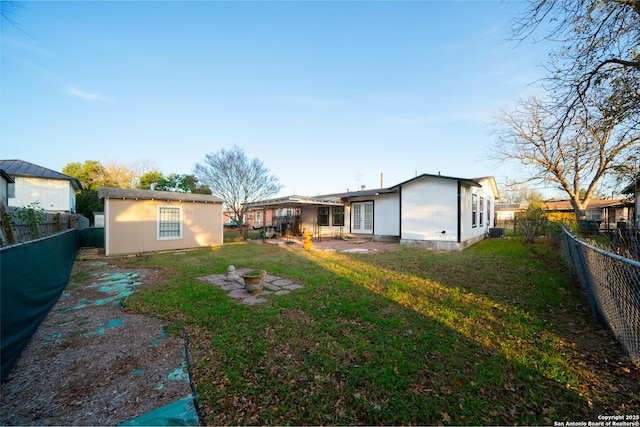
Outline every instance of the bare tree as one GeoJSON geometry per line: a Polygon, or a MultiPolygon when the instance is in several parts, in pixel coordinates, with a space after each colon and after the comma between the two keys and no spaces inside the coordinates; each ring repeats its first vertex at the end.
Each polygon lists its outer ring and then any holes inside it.
{"type": "Polygon", "coordinates": [[[498,116],[497,137],[493,148],[492,157],[501,161],[511,160],[519,162],[528,167],[531,173],[526,181],[541,181],[555,184],[569,196],[578,221],[585,220],[585,209],[592,198],[601,179],[618,165],[620,161],[632,153],[640,144],[640,135],[611,116],[599,106],[588,107],[581,104],[581,110],[558,133],[557,126],[559,113],[555,106],[546,104],[535,98],[521,101],[516,109],[511,112],[501,111],[498,116]]]}
{"type": "Polygon", "coordinates": [[[620,121],[626,120],[637,128],[640,122],[640,0],[530,0],[530,6],[527,12],[515,20],[514,38],[520,40],[527,38],[544,26],[546,30],[545,39],[560,42],[560,48],[551,55],[548,66],[549,74],[545,82],[545,88],[554,94],[556,108],[561,112],[556,130],[560,132],[563,125],[572,126],[571,119],[580,110],[586,99],[616,106],[620,121]]]}
{"type": "Polygon", "coordinates": [[[234,145],[232,149],[228,150],[222,149],[216,153],[206,155],[205,162],[195,164],[194,173],[201,182],[209,187],[213,194],[223,199],[227,207],[233,211],[243,236],[243,228],[244,218],[249,204],[276,195],[282,187],[275,176],[271,175],[269,169],[265,167],[261,161],[256,158],[249,160],[242,149],[234,145]]]}
{"type": "Polygon", "coordinates": [[[518,203],[527,202],[533,200],[537,200],[541,201],[544,197],[542,193],[533,188],[531,188],[525,184],[516,180],[512,180],[508,179],[503,185],[501,185],[499,190],[500,196],[500,201],[508,203],[518,203]]]}

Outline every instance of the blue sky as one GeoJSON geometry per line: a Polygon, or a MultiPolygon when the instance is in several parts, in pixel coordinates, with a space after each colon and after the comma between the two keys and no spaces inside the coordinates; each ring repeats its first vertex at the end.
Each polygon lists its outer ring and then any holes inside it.
{"type": "Polygon", "coordinates": [[[244,149],[249,158],[259,158],[284,186],[280,194],[314,195],[381,186],[391,186],[424,172],[469,178],[494,175],[499,184],[522,175],[519,165],[497,165],[484,159],[486,150],[492,144],[491,125],[498,109],[534,92],[550,47],[542,43],[508,41],[513,18],[525,10],[527,2],[469,1],[313,1],[79,2],[28,2],[7,9],[20,28],[1,23],[0,158],[21,159],[59,171],[68,163],[95,159],[103,163],[151,164],[164,173],[188,173],[210,153],[236,145],[244,149]]]}

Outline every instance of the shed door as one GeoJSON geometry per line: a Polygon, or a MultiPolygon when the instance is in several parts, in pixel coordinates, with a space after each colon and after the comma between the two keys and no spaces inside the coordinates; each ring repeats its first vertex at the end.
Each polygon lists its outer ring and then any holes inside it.
{"type": "Polygon", "coordinates": [[[373,202],[361,202],[352,204],[352,233],[373,234],[373,202]]]}

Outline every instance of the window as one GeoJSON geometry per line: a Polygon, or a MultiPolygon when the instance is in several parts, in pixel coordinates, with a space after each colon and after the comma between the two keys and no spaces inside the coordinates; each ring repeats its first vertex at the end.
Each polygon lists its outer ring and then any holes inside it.
{"type": "Polygon", "coordinates": [[[472,226],[475,227],[477,226],[477,196],[476,194],[472,194],[472,226]]]}
{"type": "Polygon", "coordinates": [[[182,239],[181,207],[163,206],[158,206],[158,216],[157,239],[159,240],[182,239]]]}
{"type": "Polygon", "coordinates": [[[481,228],[483,225],[483,220],[484,202],[484,198],[482,197],[480,197],[479,216],[479,224],[481,228]]]}
{"type": "Polygon", "coordinates": [[[491,226],[491,208],[490,210],[491,205],[491,201],[489,199],[487,202],[487,224],[491,226]]]}
{"type": "Polygon", "coordinates": [[[258,211],[256,212],[256,216],[254,224],[257,226],[259,226],[261,223],[261,213],[262,212],[258,211]]]}
{"type": "Polygon", "coordinates": [[[318,226],[329,226],[329,207],[327,206],[322,206],[318,207],[318,226]]]}
{"type": "Polygon", "coordinates": [[[333,225],[336,226],[344,226],[344,207],[342,206],[335,206],[332,208],[333,218],[333,225]]]}

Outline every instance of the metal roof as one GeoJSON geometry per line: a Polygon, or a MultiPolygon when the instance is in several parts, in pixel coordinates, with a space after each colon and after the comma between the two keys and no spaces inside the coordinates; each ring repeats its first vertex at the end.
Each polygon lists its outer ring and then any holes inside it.
{"type": "Polygon", "coordinates": [[[249,209],[266,208],[282,208],[299,207],[303,205],[318,205],[339,206],[343,204],[339,199],[324,198],[327,196],[310,197],[295,195],[263,200],[247,204],[249,209]]]}
{"type": "Polygon", "coordinates": [[[130,189],[106,187],[98,187],[98,198],[101,200],[106,198],[121,199],[146,200],[159,200],[176,201],[189,202],[210,203],[219,204],[224,203],[222,199],[213,195],[177,192],[157,191],[134,189],[130,189]]]}
{"type": "Polygon", "coordinates": [[[0,160],[0,169],[4,170],[6,173],[12,177],[29,177],[50,179],[71,181],[72,185],[77,190],[81,190],[81,184],[78,179],[70,176],[35,164],[20,160],[0,160]]]}

